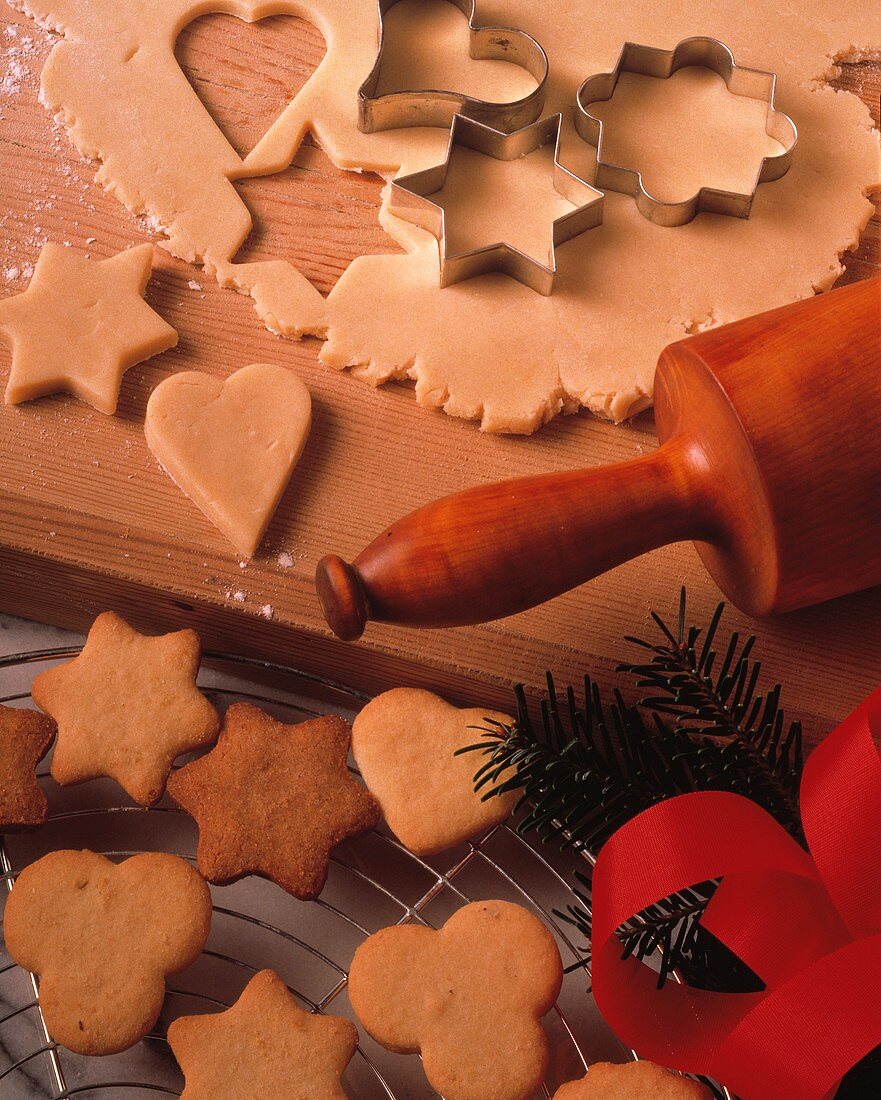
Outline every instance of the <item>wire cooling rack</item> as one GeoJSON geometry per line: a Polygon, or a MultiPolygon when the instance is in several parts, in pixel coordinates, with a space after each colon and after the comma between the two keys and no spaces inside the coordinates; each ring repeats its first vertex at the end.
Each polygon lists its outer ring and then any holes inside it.
{"type": "MultiPolygon", "coordinates": [[[[355,950],[366,937],[384,926],[415,922],[436,927],[469,901],[496,897],[517,902],[535,911],[556,937],[566,966],[583,961],[584,946],[553,913],[572,901],[570,886],[577,857],[561,856],[504,826],[438,859],[421,860],[410,853],[384,828],[339,847],[332,859],[328,884],[317,902],[298,902],[271,883],[255,877],[213,891],[212,930],[204,953],[192,968],[170,979],[162,1016],[151,1034],[133,1049],[116,1056],[86,1059],[55,1045],[45,1031],[38,1006],[36,978],[16,966],[0,946],[0,1099],[5,1100],[118,1100],[179,1095],[184,1083],[165,1039],[168,1024],[179,1015],[219,1011],[233,1002],[255,972],[269,966],[279,973],[306,1009],[354,1018],[347,997],[347,970],[355,950]]],[[[0,837],[0,911],[19,871],[52,849],[86,847],[117,859],[148,850],[169,851],[194,862],[196,825],[167,798],[148,810],[129,804],[119,787],[104,780],[61,789],[48,776],[49,757],[40,764],[39,779],[49,801],[50,821],[37,832],[0,837]]],[[[331,712],[351,718],[367,697],[328,681],[269,664],[221,655],[208,655],[203,663],[199,684],[220,710],[239,699],[256,703],[288,723],[331,712]]],[[[545,1021],[552,1048],[551,1071],[540,1096],[549,1097],[560,1083],[581,1076],[589,1062],[632,1058],[602,1023],[587,989],[589,978],[582,968],[567,974],[559,1001],[545,1021]]],[[[361,1045],[343,1080],[351,1100],[422,1100],[433,1096],[416,1057],[385,1052],[361,1031],[361,1045]]],[[[77,647],[22,654],[0,659],[0,703],[29,707],[31,678],[43,669],[77,654],[77,647]]],[[[492,1049],[492,1021],[487,1022],[487,1046],[492,1049]]]]}

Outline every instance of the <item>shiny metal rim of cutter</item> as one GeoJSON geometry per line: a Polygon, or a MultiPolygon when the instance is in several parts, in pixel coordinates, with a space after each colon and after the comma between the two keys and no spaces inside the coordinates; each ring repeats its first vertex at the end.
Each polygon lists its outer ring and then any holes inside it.
{"type": "Polygon", "coordinates": [[[504,60],[522,67],[536,79],[537,87],[525,97],[506,103],[495,103],[452,91],[436,90],[407,90],[377,95],[383,58],[385,34],[384,16],[400,0],[379,0],[379,39],[377,56],[372,70],[358,90],[359,129],[366,133],[409,127],[449,127],[457,113],[507,132],[516,130],[536,121],[542,113],[549,70],[548,58],[542,46],[527,32],[501,27],[480,27],[475,24],[476,0],[449,0],[467,16],[470,35],[470,56],[476,60],[504,60]]]}
{"type": "Polygon", "coordinates": [[[789,116],[775,108],[776,77],[774,73],[738,66],[730,49],[719,40],[708,37],[693,37],[681,41],[672,51],[628,42],[622,48],[615,68],[610,72],[591,76],[582,83],[577,94],[575,125],[580,136],[597,149],[596,187],[623,193],[635,198],[639,210],[650,221],[664,227],[680,226],[689,222],[701,211],[748,219],[758,186],[781,178],[789,170],[798,138],[797,127],[789,116]],[[783,152],[763,159],[752,189],[748,194],[705,186],[687,200],[673,202],[656,199],[645,187],[641,173],[603,160],[604,122],[590,114],[589,108],[593,103],[611,100],[622,72],[666,79],[687,65],[708,68],[722,77],[731,93],[767,103],[766,133],[781,144],[783,152]]]}
{"type": "Polygon", "coordinates": [[[557,113],[508,135],[461,115],[454,116],[445,160],[440,165],[392,181],[389,212],[430,232],[438,241],[441,287],[496,271],[509,275],[544,296],[552,294],[557,268],[555,247],[602,223],[603,197],[601,192],[559,164],[559,150],[562,116],[557,113]],[[444,208],[429,198],[444,188],[454,147],[461,146],[496,159],[508,161],[522,158],[553,142],[554,147],[554,189],[573,206],[573,210],[552,222],[548,264],[543,264],[506,242],[497,242],[466,252],[448,254],[446,247],[446,220],[444,208]]]}

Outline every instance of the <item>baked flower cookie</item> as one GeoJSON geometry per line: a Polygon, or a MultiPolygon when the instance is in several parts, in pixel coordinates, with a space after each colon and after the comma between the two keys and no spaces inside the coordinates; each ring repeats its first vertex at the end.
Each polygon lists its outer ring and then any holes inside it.
{"type": "Polygon", "coordinates": [[[397,688],[382,694],[367,704],[353,722],[352,749],[365,783],[378,800],[389,827],[407,848],[418,855],[432,855],[469,839],[508,819],[519,795],[514,791],[483,800],[491,785],[474,792],[474,774],[485,760],[477,754],[455,755],[456,751],[481,740],[481,728],[491,728],[494,722],[509,726],[514,723],[511,716],[483,709],[458,709],[432,693],[421,689],[397,688]]]}
{"type": "Polygon", "coordinates": [[[502,901],[474,902],[455,913],[439,931],[415,924],[386,928],[369,937],[356,951],[350,970],[348,988],[351,1005],[365,1030],[385,1048],[402,1053],[421,1052],[424,1071],[432,1087],[447,1100],[532,1100],[546,1075],[549,1055],[547,1037],[540,1020],[553,1007],[562,985],[563,969],[557,945],[543,923],[522,907],[502,901]]]}
{"type": "Polygon", "coordinates": [[[356,1026],[343,1018],[305,1013],[279,977],[271,970],[263,970],[253,977],[236,1003],[225,1012],[178,1018],[168,1028],[168,1041],[186,1079],[182,1100],[347,1100],[339,1080],[358,1046],[356,1026]]]}
{"type": "Polygon", "coordinates": [[[33,681],[31,695],[39,707],[57,720],[58,736],[51,766],[52,777],[63,786],[108,776],[120,784],[133,800],[148,807],[161,798],[172,765],[177,756],[213,742],[220,726],[217,712],[195,685],[201,658],[199,635],[188,629],[156,637],[141,635],[113,612],[104,612],[94,621],[81,654],[71,661],[41,673],[33,681]]]}
{"type": "Polygon", "coordinates": [[[554,1095],[554,1100],[711,1100],[711,1091],[703,1085],[645,1060],[623,1064],[599,1063],[592,1065],[584,1078],[562,1085],[554,1095]]]}
{"type": "Polygon", "coordinates": [[[209,932],[212,912],[210,893],[203,879],[181,858],[163,853],[142,853],[117,864],[91,851],[55,851],[21,871],[6,903],[4,921],[5,946],[16,963],[40,977],[39,1002],[47,1030],[53,1039],[78,1054],[103,1055],[120,1052],[139,1042],[157,1022],[164,998],[166,977],[190,966],[202,951],[209,932]]]}
{"type": "Polygon", "coordinates": [[[346,766],[351,732],[345,720],[332,715],[293,725],[284,724],[251,704],[237,703],[228,709],[217,746],[210,753],[178,770],[168,782],[169,794],[199,823],[198,869],[211,883],[226,884],[253,873],[270,879],[297,898],[305,900],[318,897],[326,882],[330,852],[342,841],[368,831],[378,824],[381,810],[372,795],[352,778],[346,766]]]}
{"type": "Polygon", "coordinates": [[[29,710],[0,706],[0,832],[36,827],[44,823],[47,815],[47,801],[36,780],[36,766],[48,750],[55,736],[56,728],[54,721],[46,715],[29,710]]]}

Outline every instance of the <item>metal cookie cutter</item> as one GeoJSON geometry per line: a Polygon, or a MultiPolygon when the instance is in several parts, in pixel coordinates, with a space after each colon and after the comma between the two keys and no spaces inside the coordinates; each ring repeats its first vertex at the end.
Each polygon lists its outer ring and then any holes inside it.
{"type": "Polygon", "coordinates": [[[549,69],[548,58],[542,46],[530,35],[522,31],[500,27],[479,27],[474,24],[476,0],[449,0],[467,16],[470,33],[470,56],[476,60],[505,60],[526,69],[537,81],[537,87],[526,96],[512,102],[498,103],[477,99],[461,93],[441,90],[407,90],[377,95],[384,50],[384,15],[400,0],[378,0],[380,27],[378,53],[372,70],[358,91],[360,131],[368,133],[396,128],[449,126],[456,114],[460,113],[501,130],[510,131],[525,126],[539,118],[543,109],[549,69]]]}
{"type": "Polygon", "coordinates": [[[559,146],[562,116],[558,113],[508,135],[461,115],[454,116],[445,162],[439,165],[398,179],[392,183],[389,208],[392,213],[430,232],[439,240],[440,287],[494,271],[501,271],[546,296],[552,293],[556,272],[555,247],[602,223],[603,197],[601,192],[563,167],[559,161],[559,146]],[[554,147],[554,189],[575,208],[553,222],[547,264],[504,242],[498,242],[466,252],[451,254],[447,252],[444,208],[429,198],[443,189],[454,147],[460,146],[499,160],[508,161],[519,159],[551,143],[554,147]]]}
{"type": "Polygon", "coordinates": [[[790,167],[798,136],[796,125],[789,116],[775,109],[776,74],[738,66],[729,48],[718,40],[708,37],[692,37],[682,41],[671,51],[628,42],[624,44],[614,71],[591,76],[578,89],[575,122],[579,135],[598,150],[595,184],[598,188],[617,191],[634,197],[641,213],[652,222],[667,227],[686,224],[702,211],[748,218],[758,185],[781,178],[790,167]],[[732,94],[767,103],[766,133],[781,144],[783,152],[763,159],[752,189],[748,194],[705,186],[687,200],[676,202],[659,200],[647,191],[640,172],[604,161],[603,156],[604,122],[590,114],[589,107],[596,102],[607,101],[612,97],[622,71],[664,79],[686,66],[699,66],[713,70],[721,76],[732,94]]]}

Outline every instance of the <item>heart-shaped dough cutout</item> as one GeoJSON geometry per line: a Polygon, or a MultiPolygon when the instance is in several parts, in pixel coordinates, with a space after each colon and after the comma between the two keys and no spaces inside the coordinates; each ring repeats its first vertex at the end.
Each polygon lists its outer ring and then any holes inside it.
{"type": "Polygon", "coordinates": [[[419,855],[431,855],[468,840],[507,819],[519,798],[519,791],[503,792],[485,800],[483,795],[509,777],[507,773],[475,794],[474,775],[487,759],[478,753],[455,755],[458,750],[481,741],[481,730],[514,725],[513,717],[481,708],[459,709],[430,692],[421,689],[397,688],[375,697],[355,718],[352,736],[353,753],[366,785],[379,803],[389,827],[409,850],[419,855]]]}
{"type": "Polygon", "coordinates": [[[166,472],[244,556],[253,555],[277,506],[306,443],[311,425],[311,398],[305,385],[292,373],[279,365],[256,364],[244,367],[224,381],[199,372],[184,372],[168,378],[155,389],[147,405],[145,431],[148,445],[166,472]]]}

